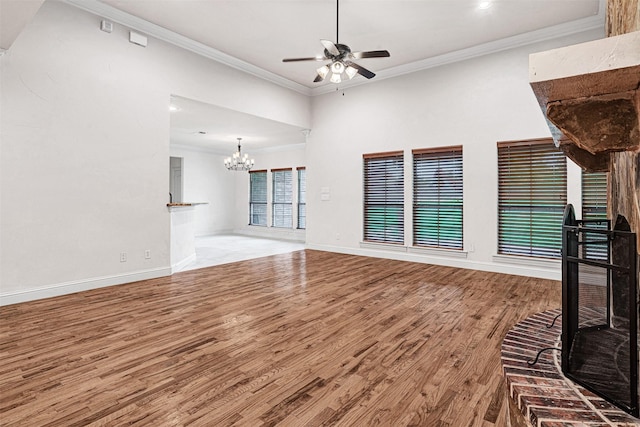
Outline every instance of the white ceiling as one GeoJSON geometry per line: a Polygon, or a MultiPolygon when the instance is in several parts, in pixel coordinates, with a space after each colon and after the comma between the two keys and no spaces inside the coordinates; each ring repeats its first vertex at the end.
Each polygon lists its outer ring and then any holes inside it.
{"type": "MultiPolygon", "coordinates": [[[[604,17],[599,0],[342,0],[339,5],[339,40],[356,51],[387,49],[392,57],[359,60],[360,64],[385,76],[392,74],[384,71],[397,69],[402,72],[410,63],[419,68],[427,60],[473,48],[480,53],[501,47],[510,37],[517,44],[568,31],[573,32],[604,24],[604,17]],[[491,6],[485,9],[478,8],[483,1],[491,6]]],[[[311,57],[324,53],[319,41],[324,38],[336,42],[336,0],[101,0],[102,4],[141,19],[309,89],[325,86],[330,90],[332,83],[313,83],[317,62],[283,63],[282,58],[311,57]]],[[[75,3],[101,3],[94,0],[71,0],[75,3]]],[[[366,79],[356,76],[360,83],[366,79]]]]}
{"type": "Polygon", "coordinates": [[[44,0],[0,0],[0,53],[10,48],[12,44],[23,29],[28,24],[44,2],[44,0]]]}
{"type": "MultiPolygon", "coordinates": [[[[479,8],[483,0],[341,0],[339,7],[339,40],[354,51],[387,49],[392,55],[388,58],[363,59],[357,62],[377,74],[373,81],[563,35],[604,27],[605,0],[487,0],[489,8],[479,8]]],[[[63,0],[71,4],[154,37],[172,43],[307,95],[317,95],[335,90],[335,85],[329,82],[313,83],[319,62],[282,63],[283,58],[316,56],[323,54],[319,39],[336,40],[336,0],[63,0]]],[[[172,144],[191,145],[226,153],[234,150],[236,137],[243,137],[243,151],[257,148],[306,142],[301,129],[185,99],[175,98],[182,104],[179,112],[172,114],[172,144]]],[[[341,84],[341,88],[367,83],[365,78],[358,75],[351,81],[341,84]]]]}
{"type": "Polygon", "coordinates": [[[170,138],[171,144],[215,152],[219,154],[229,155],[237,149],[238,137],[242,138],[242,153],[254,154],[258,151],[277,146],[290,146],[294,144],[304,144],[306,140],[304,129],[279,122],[177,96],[172,96],[171,103],[171,123],[170,138]]]}

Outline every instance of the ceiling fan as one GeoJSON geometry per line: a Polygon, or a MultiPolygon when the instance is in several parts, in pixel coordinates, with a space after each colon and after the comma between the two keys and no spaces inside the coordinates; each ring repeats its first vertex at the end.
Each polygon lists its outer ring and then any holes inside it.
{"type": "Polygon", "coordinates": [[[375,73],[357,64],[352,60],[367,58],[389,57],[390,53],[386,50],[352,52],[349,46],[339,43],[339,0],[336,0],[336,42],[334,43],[328,40],[321,39],[320,41],[324,48],[324,52],[323,56],[295,58],[285,58],[282,62],[317,61],[331,61],[331,64],[324,65],[316,70],[317,75],[313,83],[322,82],[331,71],[330,81],[334,83],[341,83],[343,72],[351,80],[357,73],[368,79],[375,77],[375,73]]]}

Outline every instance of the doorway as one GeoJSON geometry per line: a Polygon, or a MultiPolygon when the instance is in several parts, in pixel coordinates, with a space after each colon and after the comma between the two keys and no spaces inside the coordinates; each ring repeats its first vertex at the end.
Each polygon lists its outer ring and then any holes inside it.
{"type": "Polygon", "coordinates": [[[179,157],[170,157],[170,201],[173,203],[181,203],[183,200],[183,181],[182,177],[183,165],[183,158],[179,157]]]}

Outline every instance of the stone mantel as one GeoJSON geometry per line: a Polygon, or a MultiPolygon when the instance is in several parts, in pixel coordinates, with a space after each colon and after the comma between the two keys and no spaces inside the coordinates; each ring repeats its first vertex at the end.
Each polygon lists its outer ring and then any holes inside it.
{"type": "Polygon", "coordinates": [[[529,63],[530,83],[548,123],[555,142],[568,156],[586,170],[609,171],[609,153],[617,151],[636,151],[640,149],[640,30],[630,33],[530,55],[529,63]]]}

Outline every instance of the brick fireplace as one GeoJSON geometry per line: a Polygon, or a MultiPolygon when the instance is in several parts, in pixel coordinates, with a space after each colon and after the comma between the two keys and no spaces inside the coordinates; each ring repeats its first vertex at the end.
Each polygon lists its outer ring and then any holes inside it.
{"type": "Polygon", "coordinates": [[[640,260],[640,111],[640,0],[607,0],[607,38],[530,55],[530,83],[558,148],[585,171],[608,172],[607,224],[590,224],[575,218],[572,212],[563,232],[563,239],[570,239],[563,251],[563,308],[554,316],[544,312],[517,325],[506,336],[503,346],[503,362],[510,398],[511,420],[514,425],[558,426],[575,425],[638,426],[638,398],[638,310],[640,299],[637,289],[640,260]],[[536,363],[530,363],[544,346],[563,352],[544,351],[536,363]]]}
{"type": "Polygon", "coordinates": [[[556,309],[536,314],[516,324],[506,335],[502,344],[501,356],[508,397],[509,427],[638,427],[640,421],[594,393],[567,378],[562,374],[560,366],[560,353],[556,351],[546,351],[541,353],[535,364],[531,363],[535,360],[537,352],[543,348],[555,348],[561,346],[562,310],[556,309]]]}

